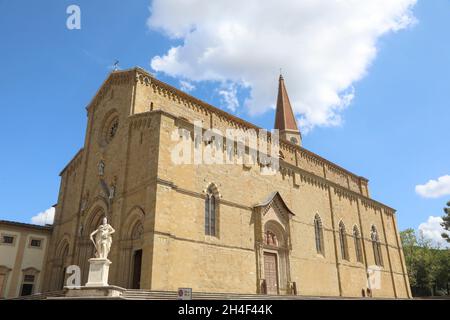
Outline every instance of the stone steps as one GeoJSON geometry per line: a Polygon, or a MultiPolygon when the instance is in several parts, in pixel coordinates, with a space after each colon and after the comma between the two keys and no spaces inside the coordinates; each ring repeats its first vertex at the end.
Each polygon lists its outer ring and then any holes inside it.
{"type": "Polygon", "coordinates": [[[11,299],[12,300],[46,300],[47,298],[60,297],[64,297],[64,291],[53,291],[55,292],[40,293],[27,296],[23,296],[11,299]]]}
{"type": "MultiPolygon", "coordinates": [[[[359,300],[362,298],[324,297],[300,296],[286,295],[267,295],[251,294],[202,292],[192,292],[192,300],[325,300],[336,299],[359,300]]],[[[128,289],[124,291],[122,296],[114,297],[101,297],[107,299],[144,300],[177,300],[178,296],[176,291],[154,291],[142,289],[141,290],[133,289],[128,289]]],[[[42,294],[36,294],[29,296],[15,298],[14,300],[27,300],[64,299],[74,299],[65,297],[65,291],[56,291],[42,294]]],[[[92,298],[93,299],[99,299],[99,297],[79,297],[78,299],[92,298]]]]}
{"type": "MultiPolygon", "coordinates": [[[[193,292],[192,296],[193,300],[279,300],[320,299],[324,299],[317,297],[313,297],[278,295],[266,295],[248,294],[226,293],[211,293],[193,292]]],[[[160,291],[138,290],[127,290],[123,295],[123,299],[148,300],[177,300],[177,291],[160,291]]]]}

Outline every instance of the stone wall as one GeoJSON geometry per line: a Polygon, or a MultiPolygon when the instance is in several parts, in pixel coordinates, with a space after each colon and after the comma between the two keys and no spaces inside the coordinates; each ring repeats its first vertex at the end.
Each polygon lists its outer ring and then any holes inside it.
{"type": "Polygon", "coordinates": [[[214,165],[174,164],[170,155],[174,147],[173,134],[181,128],[192,130],[194,121],[201,121],[204,128],[259,130],[255,126],[189,96],[155,79],[141,69],[113,73],[105,82],[88,108],[88,123],[84,147],[61,173],[61,185],[51,246],[46,279],[46,290],[56,290],[60,284],[63,267],[73,263],[82,266],[83,279],[87,279],[87,260],[94,253],[88,237],[104,213],[109,213],[111,223],[116,229],[110,258],[113,262],[110,273],[110,284],[128,287],[132,284],[132,256],[135,250],[143,249],[141,287],[154,290],[175,290],[179,287],[192,287],[195,291],[214,292],[256,293],[259,289],[257,270],[261,267],[256,254],[257,241],[255,237],[255,206],[263,201],[276,190],[295,215],[291,218],[289,263],[290,281],[297,284],[298,294],[332,296],[361,296],[361,290],[367,287],[366,268],[374,263],[370,232],[372,225],[376,226],[381,238],[384,265],[381,278],[381,288],[373,291],[375,297],[408,297],[409,290],[393,209],[369,198],[367,180],[351,173],[303,148],[284,142],[280,146],[282,157],[280,172],[274,175],[261,175],[261,165],[214,165]],[[213,183],[220,193],[217,237],[204,236],[204,207],[205,191],[213,183]],[[314,216],[320,214],[324,229],[325,255],[316,254],[314,231],[314,216]],[[338,225],[341,220],[346,225],[349,261],[343,261],[340,255],[338,225]],[[358,226],[363,239],[364,263],[357,263],[352,232],[354,225],[358,226]],[[115,196],[110,203],[101,187],[98,166],[100,161],[105,162],[105,172],[102,178],[108,186],[115,186],[115,196]],[[119,121],[117,133],[109,143],[103,141],[108,121],[117,116],[119,121]],[[65,244],[70,248],[68,257],[61,257],[65,244]],[[142,223],[142,232],[136,232],[137,226],[142,223]]]}

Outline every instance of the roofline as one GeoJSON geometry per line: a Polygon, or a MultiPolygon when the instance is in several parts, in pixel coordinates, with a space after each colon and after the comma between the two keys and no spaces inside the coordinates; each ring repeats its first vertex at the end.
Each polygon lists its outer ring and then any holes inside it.
{"type": "MultiPolygon", "coordinates": [[[[103,82],[89,103],[86,109],[89,110],[96,97],[111,76],[115,74],[134,72],[140,72],[150,77],[153,82],[167,89],[184,98],[200,105],[210,110],[237,122],[252,129],[260,130],[261,129],[266,130],[252,123],[231,114],[202,100],[199,99],[177,88],[158,79],[151,73],[141,67],[135,66],[135,67],[123,70],[118,70],[110,72],[107,78],[103,82]]],[[[368,182],[369,180],[346,169],[339,165],[334,163],[307,149],[284,139],[280,139],[280,145],[283,143],[290,147],[307,153],[330,165],[334,166],[346,173],[354,177],[362,180],[368,182]]],[[[271,134],[267,129],[269,135],[271,134]]]]}
{"type": "Polygon", "coordinates": [[[254,205],[253,207],[257,208],[260,207],[265,207],[273,202],[274,198],[278,196],[288,212],[289,213],[294,216],[296,216],[295,215],[291,209],[288,206],[281,195],[278,191],[276,191],[271,193],[270,193],[268,197],[261,203],[254,205]]]}
{"type": "Polygon", "coordinates": [[[45,231],[52,231],[53,227],[53,225],[47,225],[43,226],[39,225],[24,223],[15,221],[1,220],[0,221],[0,225],[4,225],[16,227],[24,227],[30,229],[45,231]]]}
{"type": "Polygon", "coordinates": [[[84,148],[84,147],[80,149],[79,150],[70,160],[66,165],[61,171],[59,174],[59,176],[62,176],[63,174],[68,168],[77,157],[83,152],[84,148]]]}
{"type": "MultiPolygon", "coordinates": [[[[204,106],[205,107],[223,115],[252,128],[258,130],[263,128],[257,126],[241,118],[235,116],[223,110],[212,105],[197,98],[174,87],[162,81],[155,78],[154,76],[144,69],[140,67],[134,67],[136,68],[126,70],[128,71],[137,70],[146,74],[151,77],[153,81],[175,91],[176,93],[204,106]]],[[[294,147],[302,151],[304,151],[314,156],[327,163],[337,167],[346,173],[355,177],[363,180],[367,182],[370,181],[366,178],[358,175],[346,169],[341,166],[336,164],[305,148],[286,140],[280,140],[280,144],[283,143],[287,144],[291,147],[294,147]]]]}

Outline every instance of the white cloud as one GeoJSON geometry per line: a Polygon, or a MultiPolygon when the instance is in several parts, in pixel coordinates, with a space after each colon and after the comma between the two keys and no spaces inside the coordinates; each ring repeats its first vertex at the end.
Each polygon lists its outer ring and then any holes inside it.
{"type": "Polygon", "coordinates": [[[40,225],[53,224],[54,219],[55,209],[56,208],[52,207],[42,212],[41,212],[31,218],[31,222],[34,224],[40,225]]]}
{"type": "Polygon", "coordinates": [[[430,180],[426,183],[422,185],[417,185],[415,188],[416,193],[425,198],[436,198],[447,195],[450,195],[450,175],[445,175],[440,177],[436,180],[430,180]]]}
{"type": "Polygon", "coordinates": [[[188,81],[182,80],[179,81],[180,85],[180,89],[186,92],[189,92],[196,89],[195,85],[188,81]]]}
{"type": "Polygon", "coordinates": [[[225,86],[218,91],[219,95],[221,96],[222,102],[226,107],[227,108],[234,112],[239,106],[239,101],[237,95],[237,88],[235,84],[232,83],[225,86]]]}
{"type": "Polygon", "coordinates": [[[441,225],[443,221],[442,217],[438,217],[430,216],[427,221],[428,222],[422,223],[420,224],[418,228],[419,232],[423,234],[424,238],[431,240],[434,244],[438,244],[442,246],[448,246],[448,243],[442,238],[441,234],[444,232],[448,233],[449,232],[445,231],[441,225]]]}
{"type": "Polygon", "coordinates": [[[151,7],[151,15],[148,20],[148,27],[163,32],[171,38],[181,40],[181,44],[170,48],[164,55],[152,57],[151,66],[154,70],[193,81],[206,81],[231,82],[250,89],[250,95],[245,104],[250,114],[262,114],[275,105],[279,67],[283,69],[292,105],[300,119],[301,126],[307,130],[317,126],[339,125],[341,121],[340,113],[350,104],[354,96],[352,85],[365,75],[377,52],[377,40],[384,34],[401,30],[413,24],[415,19],[411,11],[417,0],[302,0],[269,1],[251,0],[242,1],[232,0],[153,0],[151,7]]]}

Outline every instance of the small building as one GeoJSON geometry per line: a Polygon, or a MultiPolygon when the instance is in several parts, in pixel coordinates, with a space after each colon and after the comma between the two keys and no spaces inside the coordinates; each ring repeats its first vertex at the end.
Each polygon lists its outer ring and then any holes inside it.
{"type": "Polygon", "coordinates": [[[41,292],[47,249],[52,231],[52,226],[41,226],[30,224],[0,220],[0,299],[29,295],[36,293],[41,292]]]}

